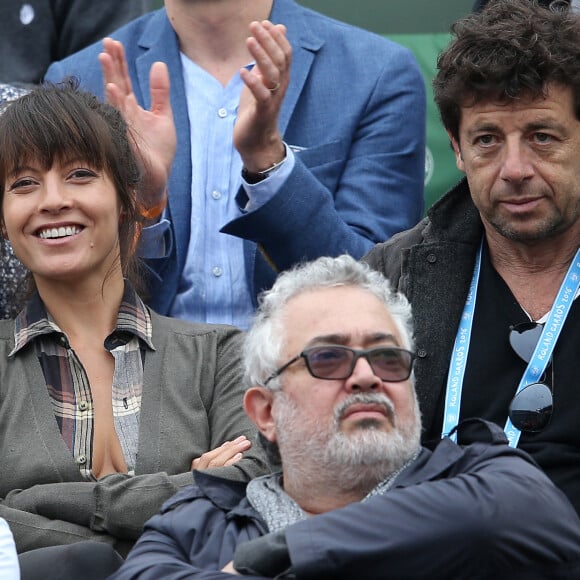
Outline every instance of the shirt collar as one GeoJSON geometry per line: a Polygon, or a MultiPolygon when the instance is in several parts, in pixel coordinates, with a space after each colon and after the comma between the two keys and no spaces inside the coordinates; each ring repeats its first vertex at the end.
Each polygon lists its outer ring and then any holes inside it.
{"type": "Polygon", "coordinates": [[[128,332],[136,336],[148,346],[151,350],[155,350],[152,340],[152,328],[151,317],[149,311],[128,280],[125,280],[125,288],[117,319],[117,325],[111,336],[118,332],[128,332]]]}
{"type": "MultiPolygon", "coordinates": [[[[116,327],[105,341],[105,347],[109,346],[112,338],[118,344],[118,339],[128,334],[138,337],[150,350],[155,350],[152,340],[152,330],[151,317],[149,311],[128,280],[125,280],[124,292],[118,314],[116,327]]],[[[65,336],[47,311],[38,292],[35,292],[24,308],[15,319],[14,330],[14,339],[15,345],[8,356],[12,356],[41,335],[55,334],[61,336],[65,336]]]]}

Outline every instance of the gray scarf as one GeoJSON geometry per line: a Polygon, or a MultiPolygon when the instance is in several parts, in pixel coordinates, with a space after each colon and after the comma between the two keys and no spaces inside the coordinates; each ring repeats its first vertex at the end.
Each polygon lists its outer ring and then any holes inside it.
{"type": "MultiPolygon", "coordinates": [[[[282,473],[276,473],[259,477],[251,480],[247,486],[246,492],[247,498],[252,507],[258,512],[267,525],[269,532],[275,532],[280,531],[293,524],[305,519],[307,515],[297,503],[282,489],[282,473]]],[[[391,474],[377,485],[363,498],[363,502],[374,496],[384,494],[393,486],[398,475],[415,461],[419,454],[419,449],[403,466],[391,474]]]]}

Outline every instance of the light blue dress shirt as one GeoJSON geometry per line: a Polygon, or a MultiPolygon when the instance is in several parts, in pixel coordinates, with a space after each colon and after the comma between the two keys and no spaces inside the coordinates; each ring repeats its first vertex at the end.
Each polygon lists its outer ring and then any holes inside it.
{"type": "MultiPolygon", "coordinates": [[[[235,75],[225,88],[215,78],[181,53],[182,67],[187,100],[191,139],[192,174],[191,187],[191,231],[185,267],[182,273],[178,290],[170,311],[171,316],[193,321],[228,324],[248,329],[254,309],[245,264],[243,246],[245,240],[219,232],[221,227],[244,212],[256,209],[271,199],[282,185],[294,166],[293,152],[287,147],[287,158],[277,171],[258,184],[249,184],[241,178],[242,160],[233,145],[233,131],[240,97],[244,84],[239,74],[235,75]],[[243,184],[249,200],[245,208],[239,208],[234,197],[243,184]]],[[[145,257],[159,257],[165,255],[164,234],[170,225],[166,219],[158,224],[145,229],[140,254],[145,257]]]]}

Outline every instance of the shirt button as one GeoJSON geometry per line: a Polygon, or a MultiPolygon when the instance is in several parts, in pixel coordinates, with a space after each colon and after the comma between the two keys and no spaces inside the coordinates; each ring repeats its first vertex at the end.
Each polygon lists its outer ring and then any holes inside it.
{"type": "Polygon", "coordinates": [[[437,260],[437,258],[435,254],[429,254],[427,257],[427,261],[430,263],[435,263],[437,260]]]}
{"type": "Polygon", "coordinates": [[[211,194],[212,198],[215,200],[219,200],[222,196],[221,192],[217,190],[213,190],[211,194]]]}
{"type": "Polygon", "coordinates": [[[77,457],[77,462],[79,465],[83,465],[87,463],[87,459],[85,455],[81,455],[77,457]]]}
{"type": "Polygon", "coordinates": [[[220,108],[218,111],[218,115],[220,118],[224,118],[227,117],[228,113],[226,109],[224,108],[220,108]]]}
{"type": "Polygon", "coordinates": [[[212,274],[216,277],[220,277],[222,274],[222,269],[219,267],[217,266],[212,269],[212,274]]]}
{"type": "Polygon", "coordinates": [[[60,335],[58,339],[59,344],[63,347],[66,348],[68,348],[68,341],[65,335],[60,335]]]}
{"type": "Polygon", "coordinates": [[[83,401],[79,403],[78,407],[80,411],[85,411],[87,410],[89,406],[87,402],[85,401],[83,401]]]}
{"type": "Polygon", "coordinates": [[[424,349],[418,349],[416,355],[420,358],[425,358],[427,355],[427,351],[424,349]]]}

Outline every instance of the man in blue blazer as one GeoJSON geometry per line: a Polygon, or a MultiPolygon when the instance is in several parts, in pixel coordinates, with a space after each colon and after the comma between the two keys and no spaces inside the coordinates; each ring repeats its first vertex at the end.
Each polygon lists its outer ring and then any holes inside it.
{"type": "MultiPolygon", "coordinates": [[[[299,6],[292,0],[223,0],[218,3],[166,0],[165,8],[134,21],[111,35],[126,47],[128,70],[137,100],[144,108],[150,108],[149,71],[155,60],[167,63],[171,82],[171,101],[177,128],[177,151],[169,182],[169,203],[164,215],[172,225],[164,247],[156,253],[145,252],[154,275],[149,278],[152,307],[161,313],[187,318],[247,326],[258,293],[272,284],[277,273],[300,261],[347,252],[358,259],[374,245],[415,224],[422,215],[425,136],[425,87],[417,64],[409,50],[370,33],[333,20],[299,6]],[[231,122],[227,135],[220,136],[221,122],[231,122]],[[205,109],[207,94],[212,106],[205,109]],[[266,19],[283,27],[263,23],[266,19]]],[[[103,97],[103,78],[98,59],[101,45],[94,45],[50,67],[46,79],[55,82],[70,74],[79,77],[83,87],[103,97]]]]}

